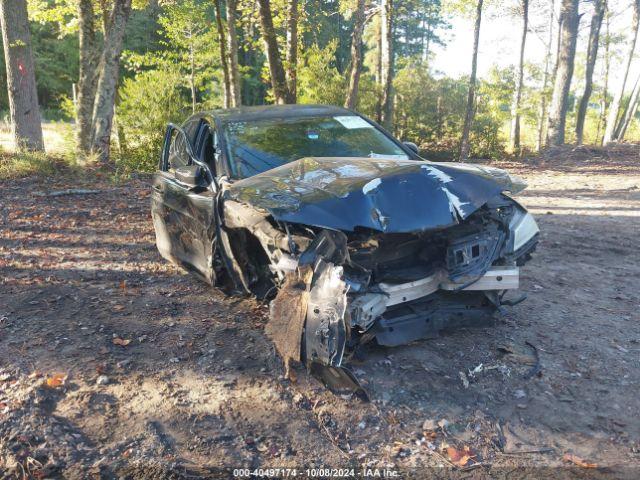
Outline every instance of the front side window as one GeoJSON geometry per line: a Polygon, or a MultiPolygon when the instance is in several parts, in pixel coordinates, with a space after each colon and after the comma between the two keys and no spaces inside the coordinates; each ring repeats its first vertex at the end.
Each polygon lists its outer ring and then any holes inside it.
{"type": "Polygon", "coordinates": [[[393,158],[408,159],[406,153],[395,143],[373,125],[357,115],[306,117],[228,122],[223,128],[233,177],[245,178],[305,157],[350,157],[393,158]]]}
{"type": "Polygon", "coordinates": [[[190,164],[190,160],[186,144],[187,140],[184,134],[178,130],[174,130],[172,136],[169,148],[168,162],[170,171],[190,164]]]}

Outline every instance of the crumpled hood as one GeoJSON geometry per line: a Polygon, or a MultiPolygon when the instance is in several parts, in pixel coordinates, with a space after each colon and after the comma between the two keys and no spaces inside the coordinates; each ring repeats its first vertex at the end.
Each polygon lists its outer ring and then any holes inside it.
{"type": "Polygon", "coordinates": [[[256,208],[267,210],[276,220],[352,232],[358,226],[386,232],[411,232],[442,228],[454,225],[466,218],[492,198],[504,191],[520,191],[524,186],[515,182],[507,172],[495,168],[456,163],[436,163],[419,161],[377,158],[329,158],[307,157],[234,183],[224,193],[224,198],[246,203],[256,208]]]}

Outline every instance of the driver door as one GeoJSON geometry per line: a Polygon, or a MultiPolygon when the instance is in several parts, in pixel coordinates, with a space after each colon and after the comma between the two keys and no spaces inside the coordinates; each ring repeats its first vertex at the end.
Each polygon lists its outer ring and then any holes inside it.
{"type": "MultiPolygon", "coordinates": [[[[185,131],[179,127],[170,124],[167,129],[159,170],[154,176],[152,196],[152,215],[158,250],[163,257],[196,273],[210,284],[215,283],[215,278],[213,257],[215,249],[215,220],[216,184],[214,174],[209,164],[201,158],[206,150],[202,145],[194,145],[185,131]]],[[[211,134],[207,121],[201,120],[193,138],[204,143],[211,134]]]]}

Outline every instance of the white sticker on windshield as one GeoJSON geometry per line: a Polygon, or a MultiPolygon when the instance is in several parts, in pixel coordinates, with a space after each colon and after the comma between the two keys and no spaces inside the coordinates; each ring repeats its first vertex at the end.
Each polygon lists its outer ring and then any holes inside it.
{"type": "Polygon", "coordinates": [[[358,116],[352,115],[347,116],[334,116],[333,118],[345,127],[345,128],[350,129],[375,128],[372,125],[362,118],[358,116]]]}
{"type": "Polygon", "coordinates": [[[403,154],[380,154],[372,152],[369,154],[369,158],[384,159],[404,160],[408,160],[409,159],[407,155],[403,154]]]}

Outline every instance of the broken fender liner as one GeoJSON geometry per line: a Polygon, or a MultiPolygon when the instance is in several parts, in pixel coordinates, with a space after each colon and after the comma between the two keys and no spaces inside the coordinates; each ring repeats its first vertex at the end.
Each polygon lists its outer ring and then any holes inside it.
{"type": "Polygon", "coordinates": [[[265,330],[266,334],[274,343],[285,364],[285,377],[291,378],[290,366],[291,360],[304,362],[309,372],[335,393],[356,393],[366,400],[367,395],[358,382],[354,375],[341,365],[347,340],[349,336],[349,324],[347,318],[347,298],[348,286],[343,279],[343,268],[327,259],[343,261],[346,259],[346,243],[339,232],[322,232],[301,256],[306,262],[300,262],[297,270],[286,275],[284,284],[271,304],[270,319],[265,330]]]}
{"type": "Polygon", "coordinates": [[[307,365],[311,362],[317,362],[328,365],[340,367],[346,342],[347,332],[345,317],[348,287],[342,278],[343,269],[319,258],[314,269],[313,284],[309,296],[305,334],[305,352],[307,365]]]}
{"type": "Polygon", "coordinates": [[[344,352],[349,333],[346,316],[348,286],[342,278],[343,270],[341,266],[336,266],[320,257],[315,262],[313,283],[309,296],[304,337],[304,345],[305,361],[308,371],[333,392],[339,394],[353,393],[359,396],[364,400],[368,400],[368,396],[354,375],[349,370],[342,366],[344,352]]]}
{"type": "Polygon", "coordinates": [[[284,283],[270,306],[270,319],[265,328],[265,332],[275,345],[276,349],[283,360],[285,365],[285,377],[290,379],[290,360],[301,361],[301,344],[307,310],[310,283],[314,272],[310,266],[306,266],[286,275],[284,283]]]}

